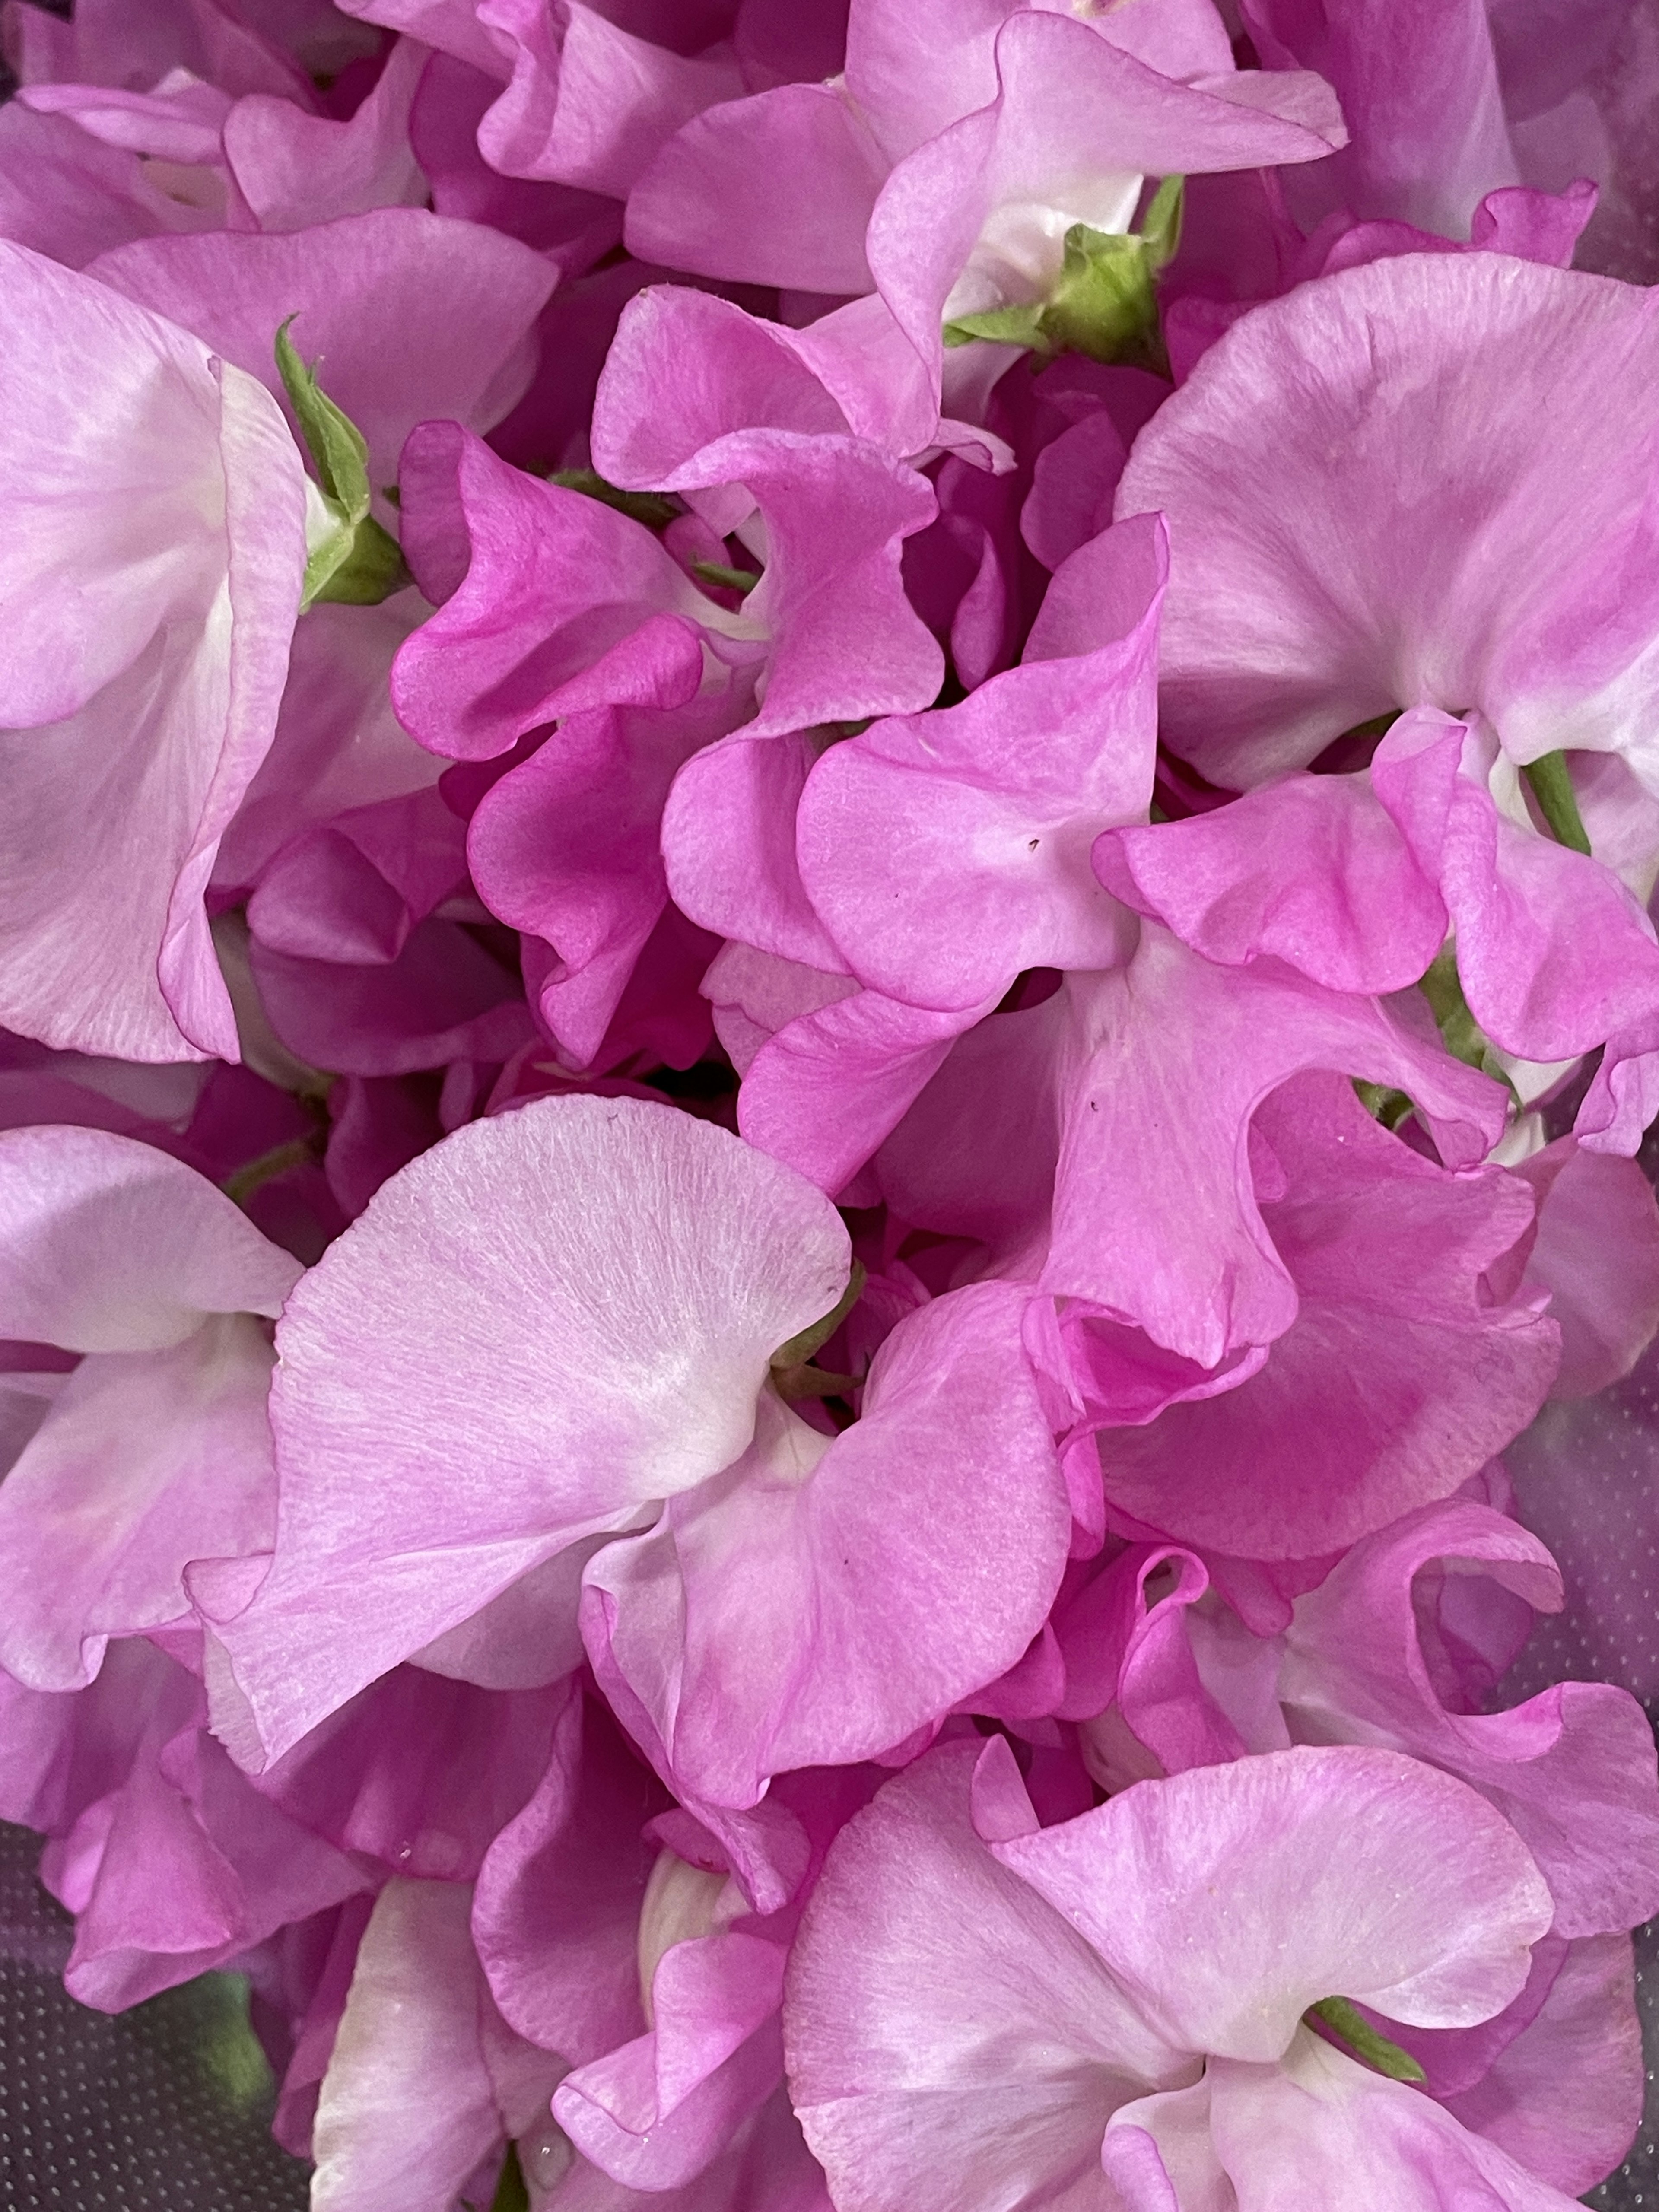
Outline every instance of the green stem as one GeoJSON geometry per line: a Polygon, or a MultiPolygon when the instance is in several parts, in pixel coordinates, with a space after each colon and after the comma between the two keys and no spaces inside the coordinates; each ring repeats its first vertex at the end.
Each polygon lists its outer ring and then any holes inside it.
{"type": "Polygon", "coordinates": [[[318,1146],[312,1136],[291,1139],[252,1161],[225,1179],[220,1188],[240,1207],[264,1184],[292,1170],[316,1160],[318,1146]]]}
{"type": "Polygon", "coordinates": [[[1565,847],[1589,856],[1592,848],[1582,821],[1565,752],[1557,750],[1525,766],[1522,771],[1555,839],[1565,847]]]}

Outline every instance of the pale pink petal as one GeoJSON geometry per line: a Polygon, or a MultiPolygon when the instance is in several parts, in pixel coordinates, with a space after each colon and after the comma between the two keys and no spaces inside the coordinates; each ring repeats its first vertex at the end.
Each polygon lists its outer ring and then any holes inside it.
{"type": "Polygon", "coordinates": [[[55,1344],[77,1352],[137,1354],[180,1345],[210,1314],[258,1313],[275,1317],[301,1271],[296,1261],[266,1241],[228,1198],[192,1170],[146,1143],[99,1129],[47,1127],[8,1130],[0,1139],[0,1336],[55,1344]]]}
{"type": "Polygon", "coordinates": [[[1526,1983],[1531,1946],[1550,1924],[1551,1899],[1530,1856],[1504,1819],[1465,1784],[1392,1751],[1347,1747],[1279,1751],[1139,1784],[1061,1826],[994,1846],[1000,1863],[1023,1876],[1092,1944],[1148,2020],[1176,2046],[1256,2063],[1283,2057],[1309,2005],[1334,1994],[1359,1999],[1387,2015],[1429,2026],[1466,2026],[1502,2009],[1526,1983]],[[1172,1920],[1183,1930],[1178,1951],[1168,1943],[1172,1920]]]}
{"type": "Polygon", "coordinates": [[[824,2166],[841,2212],[881,2212],[899,2203],[921,2212],[955,2212],[980,2203],[1054,2206],[1057,2212],[1108,2212],[1115,2200],[1098,2168],[1101,2135],[1113,2109],[1153,2087],[1172,2086],[1196,2071],[1195,2063],[1145,2026],[1083,1936],[999,1863],[969,1817],[970,1781],[977,1764],[1012,1760],[1005,1744],[942,1746],[892,1783],[848,1826],[833,1850],[802,1924],[786,1990],[786,2045],[792,2093],[810,2144],[824,2166]]]}
{"type": "Polygon", "coordinates": [[[535,367],[534,325],[556,278],[532,250],[495,231],[405,206],[385,206],[301,230],[268,234],[217,232],[193,239],[149,240],[100,258],[95,272],[103,283],[193,332],[221,356],[281,394],[273,349],[277,327],[293,315],[292,341],[307,361],[324,360],[324,388],[366,435],[374,489],[394,483],[400,449],[415,424],[429,417],[449,418],[480,430],[493,427],[521,397],[535,367]]]}
{"type": "Polygon", "coordinates": [[[9,980],[0,1018],[48,1043],[147,1060],[237,1055],[234,1026],[200,903],[219,838],[271,740],[303,569],[303,469],[277,410],[251,380],[181,331],[23,249],[0,244],[0,277],[15,324],[5,349],[9,501],[30,519],[0,562],[0,592],[11,641],[0,675],[7,829],[0,939],[9,980]],[[63,410],[72,400],[97,433],[65,444],[63,410]],[[72,396],[60,375],[64,348],[78,364],[72,396]]]}
{"type": "Polygon", "coordinates": [[[705,1480],[744,1452],[770,1352],[835,1304],[847,1278],[847,1235],[829,1205],[795,1175],[705,1121],[633,1100],[571,1097],[540,1101],[462,1130],[389,1181],[289,1304],[273,1413],[283,1494],[274,1569],[252,1607],[218,1630],[268,1754],[276,1755],[368,1680],[467,1618],[526,1571],[585,1534],[627,1527],[671,1492],[705,1480]]]}
{"type": "Polygon", "coordinates": [[[847,1764],[886,1750],[1013,1665],[1041,1628],[1064,1570],[1071,1515],[1048,1423],[1019,1342],[1024,1294],[988,1283],[934,1301],[899,1323],[876,1356],[857,1423],[831,1441],[769,1398],[751,1452],[714,1484],[672,1501],[657,1529],[603,1552],[588,1569],[583,1625],[592,1648],[599,1629],[586,1604],[603,1607],[605,1665],[617,1669],[647,1710],[675,1776],[699,1797],[739,1808],[755,1803],[770,1774],[801,1766],[847,1764]]]}

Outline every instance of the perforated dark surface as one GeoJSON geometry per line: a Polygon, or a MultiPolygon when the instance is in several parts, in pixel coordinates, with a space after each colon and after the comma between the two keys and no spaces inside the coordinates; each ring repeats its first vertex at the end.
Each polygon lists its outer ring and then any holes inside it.
{"type": "MultiPolygon", "coordinates": [[[[1656,1344],[1628,1380],[1589,1401],[1547,1407],[1530,1431],[1504,1454],[1522,1519],[1549,1545],[1564,1572],[1566,1603],[1561,1613],[1541,1620],[1504,1688],[1504,1703],[1528,1696],[1559,1680],[1614,1680],[1643,1699],[1651,1716],[1659,1711],[1659,1348],[1656,1344]]],[[[1659,2057],[1659,1930],[1651,1925],[1638,1937],[1638,1988],[1650,2061],[1647,2123],[1624,2168],[1586,2201],[1609,2212],[1659,2208],[1659,2095],[1655,2079],[1659,2057]]]]}
{"type": "Polygon", "coordinates": [[[269,2104],[247,2081],[246,2039],[236,2036],[236,1985],[226,1977],[210,1977],[112,2018],[80,2007],[66,1996],[58,1979],[69,1948],[69,1922],[34,1881],[40,1838],[0,1824],[0,2204],[8,2212],[302,2212],[308,2198],[307,2169],[280,2150],[268,2133],[269,2104]]]}

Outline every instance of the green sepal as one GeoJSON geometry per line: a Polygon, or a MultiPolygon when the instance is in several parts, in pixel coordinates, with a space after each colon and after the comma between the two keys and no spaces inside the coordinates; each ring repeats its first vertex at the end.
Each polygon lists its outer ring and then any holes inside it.
{"type": "Polygon", "coordinates": [[[943,325],[943,343],[952,349],[978,339],[1016,344],[1034,351],[1048,352],[1054,350],[1044,334],[1043,324],[1047,307],[1041,302],[1001,307],[957,318],[943,325]]]}
{"type": "Polygon", "coordinates": [[[689,564],[692,573],[703,582],[716,588],[729,590],[745,596],[761,581],[760,574],[707,561],[694,561],[689,564]]]}
{"type": "Polygon", "coordinates": [[[1317,2016],[1361,2061],[1388,2078],[1403,2082],[1421,2084],[1426,2078],[1423,2067],[1409,2054],[1376,2030],[1349,2000],[1332,1996],[1310,2007],[1310,2014],[1317,2016]]]}
{"type": "Polygon", "coordinates": [[[1555,840],[1565,847],[1589,857],[1591,854],[1591,843],[1583,826],[1565,752],[1557,750],[1525,766],[1522,771],[1555,840]]]}
{"type": "Polygon", "coordinates": [[[1417,986],[1430,1006],[1446,1048],[1455,1059],[1503,1084],[1519,1104],[1513,1084],[1467,1003],[1457,968],[1455,945],[1448,941],[1417,986]]]}
{"type": "Polygon", "coordinates": [[[549,472],[544,480],[554,486],[575,491],[610,507],[654,531],[663,528],[682,511],[678,501],[664,494],[625,489],[612,483],[591,468],[573,468],[549,472]]]}
{"type": "Polygon", "coordinates": [[[319,485],[344,522],[354,525],[368,514],[370,501],[367,443],[352,421],[321,391],[313,369],[301,361],[288,334],[295,316],[291,316],[279,327],[275,342],[276,364],[315,467],[319,485]]]}
{"type": "Polygon", "coordinates": [[[310,593],[309,604],[332,603],[375,606],[408,586],[412,580],[398,542],[371,516],[365,517],[342,546],[342,557],[331,565],[310,593]]]}
{"type": "Polygon", "coordinates": [[[868,1275],[862,1263],[854,1259],[847,1286],[839,1300],[828,1313],[778,1347],[771,1356],[769,1364],[774,1371],[784,1371],[806,1364],[827,1341],[861,1296],[868,1275]]]}
{"type": "Polygon", "coordinates": [[[368,445],[358,428],[323,392],[313,368],[301,359],[289,336],[292,315],[279,327],[275,342],[276,362],[315,471],[317,483],[334,527],[308,555],[302,588],[301,612],[318,603],[379,605],[412,580],[397,542],[372,515],[368,445]]]}
{"type": "Polygon", "coordinates": [[[1367,1113],[1391,1133],[1397,1133],[1406,1120],[1414,1110],[1414,1102],[1402,1091],[1357,1078],[1352,1079],[1353,1090],[1367,1113]]]}
{"type": "Polygon", "coordinates": [[[944,327],[944,343],[953,348],[979,338],[1012,343],[1047,356],[1070,350],[1107,363],[1138,360],[1159,366],[1163,360],[1155,297],[1155,280],[1179,248],[1185,179],[1176,175],[1162,181],[1150,205],[1139,234],[1104,234],[1079,222],[1066,232],[1061,271],[1047,301],[1009,307],[957,318],[944,327]]]}

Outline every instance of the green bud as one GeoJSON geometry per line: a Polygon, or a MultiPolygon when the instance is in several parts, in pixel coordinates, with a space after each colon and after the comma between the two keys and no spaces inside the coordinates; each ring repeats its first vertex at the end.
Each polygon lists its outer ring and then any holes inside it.
{"type": "Polygon", "coordinates": [[[1423,2068],[1409,2054],[1376,2030],[1349,2000],[1334,1996],[1314,2004],[1306,2017],[1317,2016],[1360,2060],[1389,2079],[1411,2083],[1421,2083],[1426,2079],[1423,2068]]]}
{"type": "Polygon", "coordinates": [[[1565,847],[1588,856],[1591,854],[1591,844],[1582,821],[1565,752],[1558,750],[1541,757],[1522,770],[1554,838],[1565,847]]]}
{"type": "Polygon", "coordinates": [[[302,362],[289,336],[292,315],[279,327],[275,342],[276,362],[315,470],[317,481],[333,526],[307,557],[301,611],[319,603],[378,605],[412,580],[396,542],[372,515],[367,444],[357,427],[321,390],[313,368],[302,362]]]}
{"type": "Polygon", "coordinates": [[[945,344],[956,347],[978,338],[1012,343],[1046,356],[1070,350],[1104,362],[1137,361],[1162,368],[1165,362],[1158,326],[1155,281],[1179,247],[1184,179],[1176,175],[1161,182],[1139,234],[1106,234],[1077,223],[1066,233],[1061,270],[1047,301],[996,309],[955,319],[944,327],[945,344]]]}

